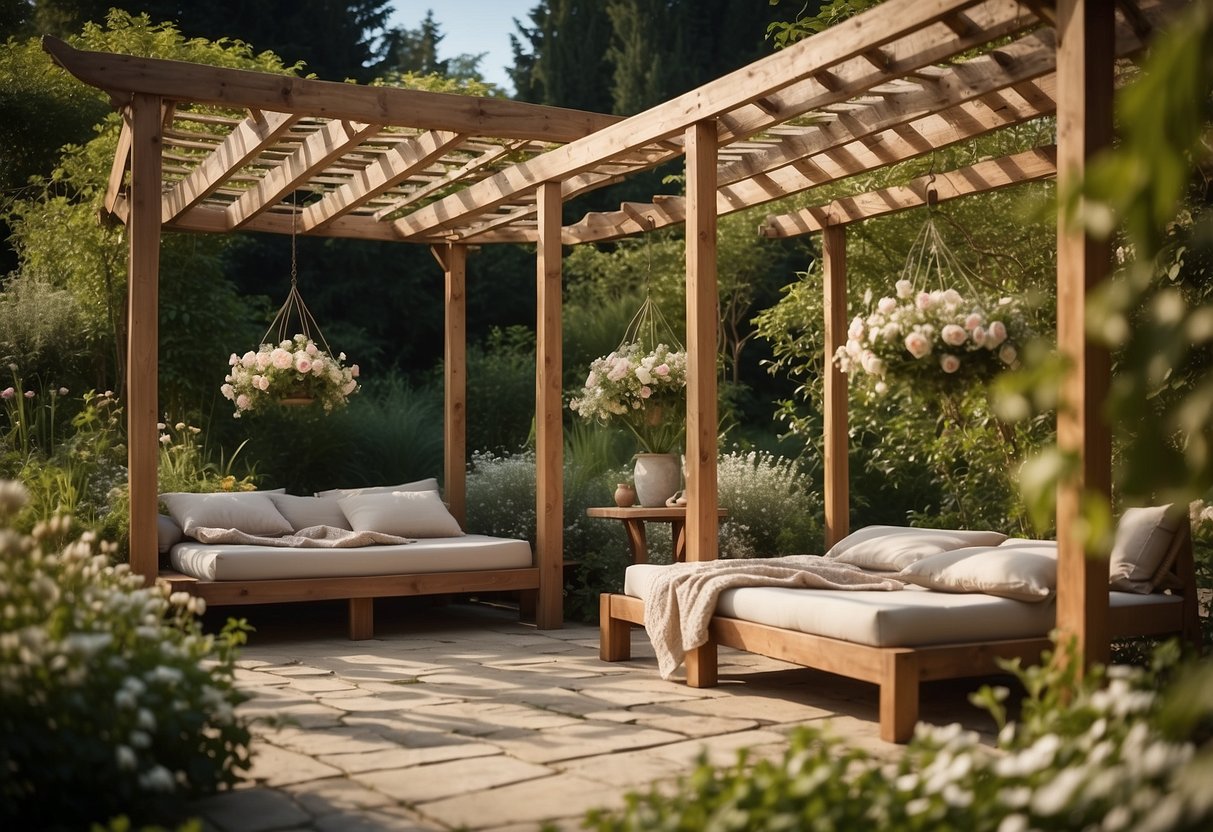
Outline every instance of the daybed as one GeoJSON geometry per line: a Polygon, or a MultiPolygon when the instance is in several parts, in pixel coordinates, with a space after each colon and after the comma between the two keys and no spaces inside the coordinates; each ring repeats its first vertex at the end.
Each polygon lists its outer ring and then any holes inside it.
{"type": "MultiPolygon", "coordinates": [[[[930,589],[913,582],[900,591],[845,591],[748,585],[721,592],[707,628],[707,649],[687,683],[703,687],[715,684],[715,644],[724,645],[879,685],[880,734],[885,741],[904,742],[910,738],[918,718],[919,682],[999,673],[997,660],[1019,657],[1030,663],[1053,645],[1048,636],[1055,623],[1055,606],[1047,568],[1049,546],[1054,546],[1052,578],[1055,582],[1055,543],[1007,540],[996,546],[970,546],[964,540],[950,546],[907,546],[904,539],[892,543],[897,555],[884,560],[885,574],[934,586],[930,589]],[[1001,586],[989,582],[988,566],[1001,560],[1029,564],[1019,575],[1000,575],[1001,586]],[[932,558],[943,565],[933,578],[923,577],[932,558]],[[974,574],[994,592],[976,592],[974,574]],[[908,560],[915,562],[896,573],[891,568],[908,560]]],[[[1163,522],[1161,510],[1143,509],[1149,515],[1132,515],[1138,527],[1135,541],[1123,519],[1112,559],[1112,587],[1109,591],[1111,638],[1179,634],[1198,645],[1200,640],[1191,539],[1187,524],[1163,522]]],[[[667,567],[643,564],[627,568],[624,593],[601,596],[600,653],[604,662],[629,659],[631,625],[645,625],[645,606],[655,581],[667,567]]],[[[891,527],[870,527],[845,538],[825,558],[846,559],[848,544],[866,543],[870,555],[891,527]]],[[[874,564],[862,557],[850,559],[867,570],[874,564]]]]}
{"type": "Polygon", "coordinates": [[[347,599],[349,604],[349,638],[359,640],[373,637],[373,604],[376,597],[517,591],[532,595],[540,583],[528,541],[464,534],[439,499],[435,479],[392,486],[322,492],[312,497],[297,497],[279,492],[252,492],[241,494],[162,494],[170,515],[161,517],[160,547],[168,565],[159,572],[172,588],[201,597],[211,605],[228,605],[347,599]]]}

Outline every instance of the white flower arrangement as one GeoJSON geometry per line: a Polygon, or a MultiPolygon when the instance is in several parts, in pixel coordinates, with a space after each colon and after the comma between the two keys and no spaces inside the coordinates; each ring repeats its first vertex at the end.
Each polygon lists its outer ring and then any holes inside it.
{"type": "Polygon", "coordinates": [[[291,398],[313,399],[322,405],[326,412],[342,407],[358,389],[359,368],[357,364],[345,365],[346,356],[341,352],[335,357],[318,347],[311,338],[298,334],[292,339],[275,344],[262,343],[256,352],[248,351],[242,356],[233,353],[229,360],[230,371],[221,387],[221,395],[235,403],[234,417],[238,418],[245,412],[255,410],[273,402],[291,398]]]}
{"type": "Polygon", "coordinates": [[[896,298],[881,297],[866,317],[858,316],[851,321],[845,346],[839,348],[833,358],[837,366],[853,378],[861,376],[871,383],[872,390],[881,396],[888,391],[886,377],[911,378],[921,381],[985,380],[1004,368],[1018,366],[1018,346],[1028,330],[1021,305],[1009,296],[1000,299],[992,312],[986,312],[978,302],[966,298],[954,289],[927,291],[916,290],[909,280],[901,279],[895,285],[896,298]]]}
{"type": "Polygon", "coordinates": [[[637,438],[643,451],[649,453],[668,453],[677,449],[684,429],[682,414],[685,408],[684,390],[687,384],[686,353],[660,344],[647,354],[639,342],[621,345],[614,351],[593,361],[581,395],[570,402],[570,409],[589,420],[605,424],[615,421],[622,422],[637,438]]]}

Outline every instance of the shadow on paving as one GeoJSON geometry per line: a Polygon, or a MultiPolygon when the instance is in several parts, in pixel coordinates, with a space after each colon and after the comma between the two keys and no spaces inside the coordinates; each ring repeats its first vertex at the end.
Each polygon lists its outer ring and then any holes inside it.
{"type": "MultiPolygon", "coordinates": [[[[250,696],[240,712],[255,718],[252,771],[245,785],[192,807],[215,832],[271,832],[275,830],[532,830],[549,821],[573,830],[590,807],[621,807],[625,793],[668,784],[691,771],[703,753],[715,764],[731,764],[743,746],[757,759],[781,756],[789,733],[799,725],[815,725],[882,758],[895,759],[900,748],[879,741],[876,686],[728,649],[720,650],[720,686],[709,689],[690,689],[682,676],[662,681],[643,630],[633,632],[634,657],[628,662],[600,662],[597,627],[569,622],[562,630],[538,631],[505,605],[412,598],[376,601],[374,639],[353,642],[346,638],[346,604],[334,602],[220,608],[208,611],[203,626],[216,632],[229,616],[246,618],[255,629],[238,662],[237,685],[250,696]]],[[[993,722],[966,701],[979,679],[924,684],[922,718],[940,725],[957,720],[992,742],[993,722]]]]}

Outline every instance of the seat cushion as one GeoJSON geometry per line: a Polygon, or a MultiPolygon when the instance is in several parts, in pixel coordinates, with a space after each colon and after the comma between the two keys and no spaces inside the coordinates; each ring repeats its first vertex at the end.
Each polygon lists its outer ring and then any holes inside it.
{"type": "Polygon", "coordinates": [[[984,546],[997,546],[1006,539],[1006,535],[992,531],[954,530],[877,525],[860,529],[845,537],[830,549],[826,556],[870,570],[885,571],[899,571],[924,557],[965,547],[984,546]]]}

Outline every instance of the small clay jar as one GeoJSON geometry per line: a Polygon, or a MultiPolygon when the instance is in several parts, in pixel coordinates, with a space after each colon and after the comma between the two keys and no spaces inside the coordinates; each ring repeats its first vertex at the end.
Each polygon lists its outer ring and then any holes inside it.
{"type": "Polygon", "coordinates": [[[635,489],[630,483],[624,482],[618,484],[613,496],[616,505],[620,507],[629,507],[635,504],[637,497],[635,489]]]}

